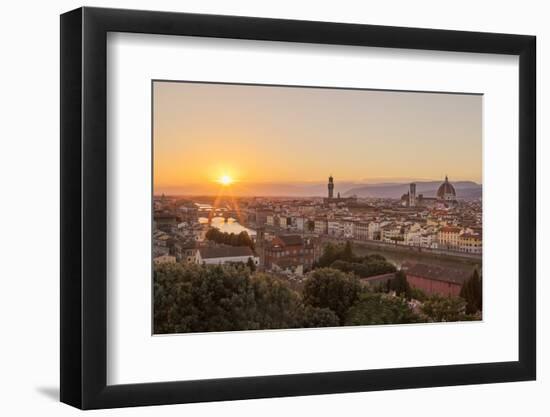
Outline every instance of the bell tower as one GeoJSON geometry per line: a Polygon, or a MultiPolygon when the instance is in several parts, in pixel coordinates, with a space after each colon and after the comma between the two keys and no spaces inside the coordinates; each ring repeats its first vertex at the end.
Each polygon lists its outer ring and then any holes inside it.
{"type": "Polygon", "coordinates": [[[332,175],[330,175],[328,181],[328,198],[331,199],[333,198],[334,186],[333,178],[332,175]]]}

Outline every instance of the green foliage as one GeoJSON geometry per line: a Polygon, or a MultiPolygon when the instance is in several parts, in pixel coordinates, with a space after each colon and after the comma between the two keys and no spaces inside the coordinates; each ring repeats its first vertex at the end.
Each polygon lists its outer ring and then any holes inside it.
{"type": "Polygon", "coordinates": [[[344,272],[352,272],[360,278],[364,278],[393,272],[396,270],[395,266],[385,261],[382,262],[377,260],[371,261],[367,259],[360,263],[358,262],[348,262],[340,260],[335,261],[331,264],[331,268],[337,269],[344,272]]]}
{"type": "Polygon", "coordinates": [[[307,231],[313,232],[315,227],[315,222],[312,220],[308,220],[307,223],[307,231]]]}
{"type": "Polygon", "coordinates": [[[395,272],[396,270],[395,266],[388,262],[383,256],[375,254],[362,257],[357,256],[353,253],[353,249],[350,241],[347,241],[345,245],[335,245],[330,243],[325,246],[324,251],[317,264],[318,267],[328,267],[345,272],[351,272],[362,278],[388,273],[395,272]]]}
{"type": "Polygon", "coordinates": [[[213,241],[217,243],[229,245],[234,246],[247,246],[254,250],[254,243],[246,231],[243,231],[238,234],[232,233],[222,232],[218,229],[212,226],[206,233],[205,237],[209,240],[213,241]]]}
{"type": "Polygon", "coordinates": [[[340,259],[342,254],[342,250],[340,246],[332,244],[333,243],[328,243],[325,247],[322,255],[317,262],[317,266],[322,268],[324,267],[328,267],[334,262],[340,259]]]}
{"type": "Polygon", "coordinates": [[[253,272],[256,270],[256,265],[251,257],[249,257],[246,263],[246,264],[252,273],[253,272]]]}
{"type": "Polygon", "coordinates": [[[254,291],[254,306],[249,312],[251,319],[259,329],[273,329],[297,327],[297,323],[301,301],[299,295],[295,292],[283,281],[268,274],[254,274],[250,280],[254,291]]]}
{"type": "Polygon", "coordinates": [[[299,294],[291,289],[286,282],[268,274],[251,274],[250,269],[243,266],[217,266],[186,264],[160,264],[155,266],[154,277],[154,330],[156,334],[173,333],[292,328],[335,326],[339,324],[339,317],[329,309],[304,305],[299,294]]]}
{"type": "Polygon", "coordinates": [[[195,332],[234,330],[256,328],[255,324],[250,319],[249,310],[254,307],[254,289],[250,282],[248,269],[243,268],[214,266],[204,267],[196,265],[163,264],[155,267],[154,282],[154,323],[155,333],[195,332]]]}
{"type": "Polygon", "coordinates": [[[325,327],[335,327],[340,325],[340,321],[338,317],[331,309],[327,308],[320,308],[307,305],[302,306],[301,314],[299,316],[296,327],[302,328],[325,327]]]}
{"type": "MultiPolygon", "coordinates": [[[[154,330],[156,334],[169,333],[319,327],[346,325],[366,325],[412,323],[423,321],[437,322],[444,321],[477,320],[481,318],[480,310],[471,315],[466,312],[467,301],[457,297],[427,296],[418,290],[408,288],[403,272],[398,272],[389,285],[399,296],[392,296],[378,291],[384,288],[363,288],[354,274],[331,268],[315,269],[306,276],[301,293],[294,291],[286,280],[270,274],[253,272],[255,266],[247,264],[233,265],[157,264],[154,271],[154,330]],[[413,298],[423,303],[413,309],[405,297],[413,298]]],[[[362,262],[347,262],[351,264],[365,265],[362,262]]],[[[368,262],[374,261],[369,257],[368,262]]]]}
{"type": "Polygon", "coordinates": [[[304,284],[303,295],[304,304],[314,307],[325,308],[331,309],[338,317],[341,324],[344,323],[347,311],[359,297],[361,290],[360,284],[356,277],[352,274],[347,274],[335,269],[327,268],[321,268],[313,271],[308,274],[304,284]]]}
{"type": "Polygon", "coordinates": [[[460,292],[460,297],[466,300],[466,314],[474,314],[477,312],[482,310],[482,281],[476,268],[470,278],[464,282],[460,292]]]}
{"type": "Polygon", "coordinates": [[[367,325],[390,324],[398,324],[415,323],[422,320],[409,306],[406,300],[400,297],[395,297],[385,294],[364,292],[361,296],[360,300],[351,307],[347,315],[346,325],[367,325]]]}
{"type": "Polygon", "coordinates": [[[353,252],[351,242],[347,241],[345,244],[341,254],[341,260],[349,262],[354,262],[356,259],[353,252]]]}
{"type": "Polygon", "coordinates": [[[395,273],[395,277],[387,282],[388,291],[394,291],[398,296],[402,296],[408,299],[412,298],[411,297],[411,288],[407,280],[406,276],[404,272],[400,270],[395,273]]]}
{"type": "Polygon", "coordinates": [[[425,293],[425,292],[418,288],[414,288],[413,286],[410,290],[410,298],[416,300],[421,301],[419,302],[424,302],[428,297],[425,293]]]}
{"type": "Polygon", "coordinates": [[[437,295],[432,295],[422,304],[422,312],[427,316],[428,321],[437,322],[446,322],[459,321],[467,319],[465,312],[466,303],[462,298],[456,297],[444,297],[437,295]]]}

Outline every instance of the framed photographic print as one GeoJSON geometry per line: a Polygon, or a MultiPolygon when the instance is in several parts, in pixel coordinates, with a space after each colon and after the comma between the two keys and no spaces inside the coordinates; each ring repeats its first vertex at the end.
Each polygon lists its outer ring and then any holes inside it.
{"type": "Polygon", "coordinates": [[[535,141],[535,37],[529,36],[228,16],[90,8],[82,8],[61,15],[61,401],[85,409],[533,380],[536,374],[535,255],[536,242],[535,141]]]}

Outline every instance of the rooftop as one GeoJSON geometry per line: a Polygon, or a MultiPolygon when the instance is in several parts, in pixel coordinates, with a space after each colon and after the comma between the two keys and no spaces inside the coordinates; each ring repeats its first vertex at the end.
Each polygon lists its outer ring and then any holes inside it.
{"type": "Polygon", "coordinates": [[[280,235],[276,237],[286,246],[294,246],[301,245],[303,244],[303,240],[301,236],[299,235],[280,235]]]}
{"type": "Polygon", "coordinates": [[[419,263],[414,264],[404,264],[403,266],[407,275],[412,275],[439,281],[449,282],[461,284],[468,279],[473,271],[471,272],[459,269],[446,267],[435,265],[430,265],[419,263]]]}
{"type": "Polygon", "coordinates": [[[246,256],[253,257],[254,255],[253,251],[249,247],[245,246],[236,246],[220,245],[222,246],[200,248],[199,251],[202,259],[208,259],[216,258],[233,257],[242,257],[246,256]]]}

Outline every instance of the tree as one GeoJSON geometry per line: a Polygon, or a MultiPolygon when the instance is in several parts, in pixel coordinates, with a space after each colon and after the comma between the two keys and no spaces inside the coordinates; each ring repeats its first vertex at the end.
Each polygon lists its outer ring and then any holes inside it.
{"type": "Polygon", "coordinates": [[[252,275],[251,282],[254,293],[254,308],[250,311],[252,320],[256,325],[258,329],[275,329],[299,327],[297,323],[300,319],[301,300],[298,293],[292,290],[285,281],[268,274],[262,273],[252,275]]]}
{"type": "Polygon", "coordinates": [[[346,241],[344,248],[341,255],[341,259],[348,262],[353,262],[355,261],[355,257],[353,252],[351,243],[350,241],[346,241]]]}
{"type": "Polygon", "coordinates": [[[416,288],[412,287],[410,293],[410,298],[416,300],[421,301],[419,302],[424,302],[428,297],[425,292],[418,288],[416,288]]]}
{"type": "Polygon", "coordinates": [[[338,246],[331,243],[325,245],[322,256],[319,258],[318,265],[320,267],[328,267],[334,262],[339,259],[341,251],[338,246]]]}
{"type": "Polygon", "coordinates": [[[339,318],[340,324],[344,323],[347,311],[357,300],[361,291],[360,283],[353,274],[347,274],[335,269],[327,268],[321,268],[313,271],[308,274],[305,281],[303,291],[303,298],[304,304],[314,307],[324,308],[328,308],[334,312],[339,318]]]}
{"type": "Polygon", "coordinates": [[[253,307],[254,299],[253,287],[250,282],[249,271],[245,268],[217,266],[204,266],[189,264],[165,264],[155,266],[154,279],[154,323],[155,333],[175,333],[209,331],[219,331],[255,328],[255,324],[250,322],[248,309],[253,307]]]}
{"type": "Polygon", "coordinates": [[[405,299],[384,294],[364,292],[356,303],[349,309],[346,321],[346,325],[366,325],[389,324],[396,324],[415,323],[422,320],[409,306],[405,299]]]}
{"type": "Polygon", "coordinates": [[[253,272],[256,270],[256,265],[251,257],[249,257],[246,263],[246,264],[252,273],[253,272]]]}
{"type": "Polygon", "coordinates": [[[411,288],[407,280],[406,276],[404,272],[400,270],[396,272],[394,278],[387,282],[389,291],[395,291],[396,295],[402,296],[408,299],[412,298],[411,297],[411,288]]]}
{"type": "Polygon", "coordinates": [[[303,305],[297,323],[297,327],[302,328],[327,327],[335,327],[341,325],[338,317],[331,309],[327,308],[321,308],[305,305],[304,307],[303,305]]]}
{"type": "Polygon", "coordinates": [[[254,250],[254,242],[246,231],[241,231],[239,234],[223,232],[214,227],[208,230],[205,235],[206,239],[213,241],[217,243],[229,245],[234,246],[247,246],[254,250]]]}
{"type": "Polygon", "coordinates": [[[448,322],[459,321],[467,319],[465,312],[466,303],[462,298],[456,297],[444,297],[437,295],[432,295],[422,305],[422,311],[427,317],[430,322],[448,322]]]}
{"type": "Polygon", "coordinates": [[[359,277],[362,278],[394,272],[396,270],[395,266],[385,261],[373,260],[367,259],[362,262],[349,262],[341,260],[335,260],[329,267],[345,272],[352,272],[359,277]]]}
{"type": "Polygon", "coordinates": [[[472,275],[469,279],[464,282],[459,295],[466,301],[466,314],[474,314],[477,312],[482,310],[482,282],[479,276],[477,269],[475,269],[472,275]]]}
{"type": "Polygon", "coordinates": [[[251,274],[249,269],[241,266],[220,266],[185,264],[160,264],[155,266],[154,277],[154,333],[177,333],[284,328],[298,327],[303,318],[300,316],[302,303],[299,294],[292,290],[285,282],[266,274],[251,274]]]}

